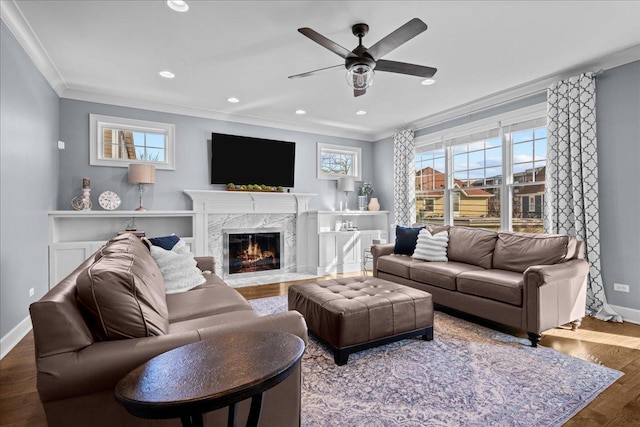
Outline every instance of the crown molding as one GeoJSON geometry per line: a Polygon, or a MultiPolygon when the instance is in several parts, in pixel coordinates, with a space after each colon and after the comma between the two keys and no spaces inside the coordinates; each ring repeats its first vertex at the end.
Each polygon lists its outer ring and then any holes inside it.
{"type": "Polygon", "coordinates": [[[354,130],[341,129],[334,125],[321,126],[305,125],[289,122],[231,113],[159,102],[118,96],[75,89],[66,89],[60,96],[61,98],[114,105],[188,116],[225,121],[242,124],[266,127],[298,132],[315,134],[371,142],[375,141],[374,136],[370,134],[354,130]]]}
{"type": "Polygon", "coordinates": [[[2,20],[53,89],[57,93],[59,97],[67,87],[66,83],[30,26],[17,5],[14,0],[2,0],[0,3],[0,19],[2,20]]]}
{"type": "Polygon", "coordinates": [[[617,67],[640,59],[640,43],[617,52],[586,62],[579,64],[558,72],[469,102],[437,113],[411,123],[410,127],[417,130],[445,122],[466,115],[498,106],[510,102],[516,101],[543,92],[552,84],[560,80],[568,78],[573,75],[588,71],[597,72],[617,67]]]}

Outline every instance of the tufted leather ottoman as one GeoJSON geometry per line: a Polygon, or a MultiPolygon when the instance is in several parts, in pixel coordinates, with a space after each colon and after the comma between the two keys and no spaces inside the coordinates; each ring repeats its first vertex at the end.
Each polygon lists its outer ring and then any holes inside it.
{"type": "Polygon", "coordinates": [[[432,297],[429,293],[374,277],[363,276],[326,280],[289,286],[288,294],[288,310],[296,310],[303,315],[310,331],[325,342],[333,350],[335,362],[339,365],[346,364],[351,353],[398,340],[420,335],[425,340],[433,340],[433,321],[434,317],[432,297]]]}

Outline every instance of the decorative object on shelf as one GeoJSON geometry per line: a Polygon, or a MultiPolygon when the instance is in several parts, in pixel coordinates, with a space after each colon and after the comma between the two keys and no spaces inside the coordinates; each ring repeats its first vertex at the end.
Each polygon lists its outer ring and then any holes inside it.
{"type": "MultiPolygon", "coordinates": [[[[355,185],[355,181],[354,177],[349,176],[347,177],[342,177],[338,179],[338,191],[345,193],[345,197],[344,210],[348,211],[348,193],[354,191],[355,185]]],[[[340,210],[343,210],[342,201],[341,203],[340,210]]]]}
{"type": "Polygon", "coordinates": [[[371,211],[379,211],[380,209],[380,205],[377,198],[371,198],[371,199],[368,206],[368,210],[371,211]]]}
{"type": "Polygon", "coordinates": [[[363,211],[367,209],[368,200],[374,190],[372,184],[368,182],[363,182],[359,190],[358,202],[358,206],[359,210],[363,211]]]}
{"type": "Polygon", "coordinates": [[[283,186],[269,186],[262,184],[237,185],[232,183],[228,183],[226,187],[226,191],[243,191],[266,192],[284,192],[283,186]]]}
{"type": "Polygon", "coordinates": [[[73,198],[71,202],[71,206],[72,206],[74,210],[91,210],[92,206],[90,195],[90,179],[86,177],[82,177],[82,197],[78,196],[73,198]]]}
{"type": "Polygon", "coordinates": [[[121,205],[121,200],[119,196],[114,192],[110,190],[106,190],[99,195],[98,201],[100,206],[105,210],[113,211],[117,209],[121,205]]]}
{"type": "Polygon", "coordinates": [[[154,184],[156,181],[156,170],[154,165],[148,164],[129,164],[129,184],[138,184],[139,200],[139,206],[135,211],[146,211],[147,209],[143,207],[143,194],[145,190],[144,184],[154,184]]]}

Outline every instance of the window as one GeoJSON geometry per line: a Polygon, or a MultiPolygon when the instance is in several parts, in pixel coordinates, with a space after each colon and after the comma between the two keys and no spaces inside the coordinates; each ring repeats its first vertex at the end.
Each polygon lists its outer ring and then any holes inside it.
{"type": "Polygon", "coordinates": [[[352,147],[332,145],[321,143],[317,143],[317,175],[318,179],[335,179],[346,176],[352,176],[357,180],[361,180],[361,149],[356,147],[352,147]]]}
{"type": "Polygon", "coordinates": [[[416,174],[416,180],[415,184],[416,194],[416,213],[418,222],[436,224],[444,224],[444,191],[446,178],[444,173],[445,169],[445,150],[437,150],[417,155],[415,160],[416,174]]]}
{"type": "Polygon", "coordinates": [[[424,144],[418,139],[415,158],[416,172],[416,203],[417,221],[424,223],[443,223],[501,230],[543,232],[544,181],[545,177],[547,140],[546,120],[542,109],[519,116],[506,125],[494,119],[480,126],[452,129],[427,137],[432,139],[424,144]],[[433,210],[428,210],[427,206],[434,206],[433,210]],[[434,201],[427,204],[427,198],[434,201]]]}
{"type": "Polygon", "coordinates": [[[137,163],[142,162],[154,164],[158,169],[175,169],[174,156],[174,144],[175,126],[170,124],[98,115],[90,114],[90,165],[128,167],[128,163],[137,163]]]}

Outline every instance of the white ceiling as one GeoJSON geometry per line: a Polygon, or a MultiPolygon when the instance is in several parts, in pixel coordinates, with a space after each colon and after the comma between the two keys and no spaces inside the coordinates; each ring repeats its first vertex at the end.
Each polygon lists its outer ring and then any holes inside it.
{"type": "Polygon", "coordinates": [[[516,88],[538,84],[567,72],[597,71],[608,57],[627,63],[640,49],[640,1],[201,1],[187,0],[191,10],[183,14],[170,10],[162,0],[129,1],[66,1],[2,0],[1,16],[61,97],[96,101],[311,132],[373,140],[387,136],[400,127],[420,123],[441,112],[516,88]],[[387,55],[386,59],[437,67],[436,85],[422,86],[421,78],[381,72],[376,73],[375,83],[364,96],[354,98],[341,69],[301,79],[287,79],[291,75],[343,63],[341,58],[296,32],[299,27],[309,27],[350,50],[356,47],[358,39],[351,34],[351,25],[365,21],[371,28],[363,43],[368,47],[414,17],[424,20],[429,29],[387,55]],[[173,81],[158,77],[158,72],[165,69],[177,74],[173,81]],[[227,97],[238,97],[241,103],[229,104],[227,97]],[[293,114],[298,108],[308,111],[304,116],[293,114]],[[354,113],[360,109],[368,112],[362,117],[354,113]]]}

